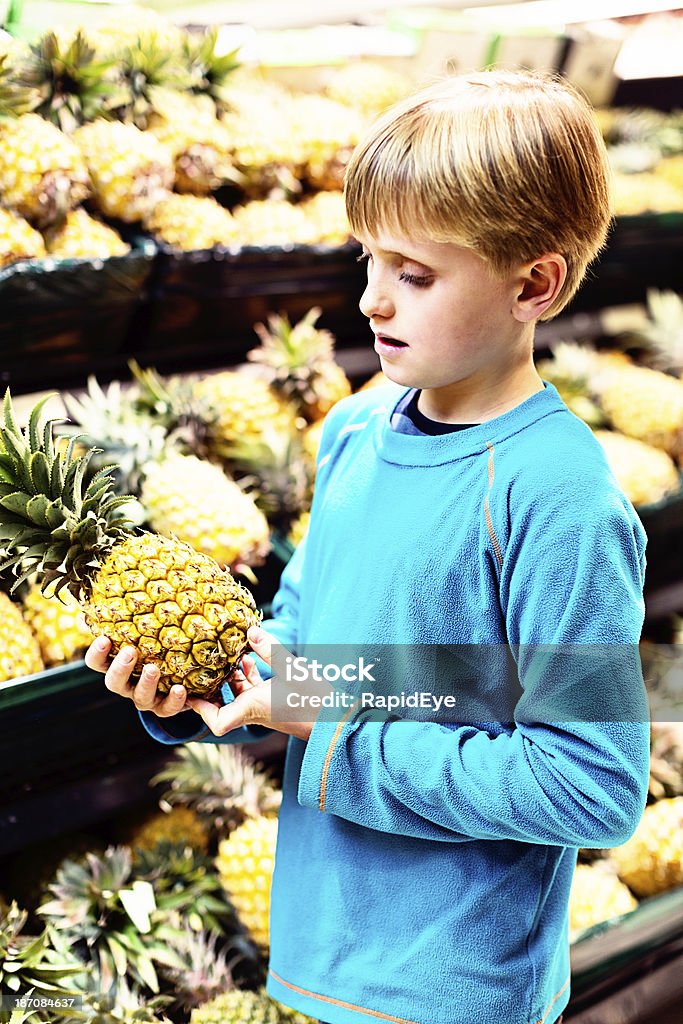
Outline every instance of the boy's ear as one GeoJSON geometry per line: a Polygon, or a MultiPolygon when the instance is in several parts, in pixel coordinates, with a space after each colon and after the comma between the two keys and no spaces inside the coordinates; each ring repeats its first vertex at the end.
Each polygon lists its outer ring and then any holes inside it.
{"type": "Polygon", "coordinates": [[[521,266],[516,285],[517,289],[514,302],[513,315],[520,322],[526,323],[537,320],[556,299],[564,284],[567,274],[567,265],[564,257],[557,253],[549,253],[521,266]]]}

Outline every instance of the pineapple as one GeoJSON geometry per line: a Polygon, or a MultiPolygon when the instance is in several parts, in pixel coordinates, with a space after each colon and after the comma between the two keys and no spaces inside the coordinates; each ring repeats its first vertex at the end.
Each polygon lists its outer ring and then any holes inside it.
{"type": "Polygon", "coordinates": [[[219,34],[216,27],[210,27],[199,33],[186,33],[183,45],[183,57],[191,78],[193,94],[210,98],[218,110],[223,111],[228,104],[228,95],[229,85],[238,66],[237,57],[238,50],[223,52],[219,40],[219,34]]]}
{"type": "Polygon", "coordinates": [[[304,511],[293,522],[288,533],[287,538],[295,548],[301,543],[309,529],[310,521],[310,511],[304,511]]]}
{"type": "Polygon", "coordinates": [[[216,862],[221,883],[235,908],[239,918],[257,945],[263,949],[269,948],[269,934],[270,892],[274,862],[277,831],[277,819],[270,817],[251,818],[232,831],[228,838],[220,840],[216,862]]]}
{"type": "Polygon", "coordinates": [[[32,584],[23,600],[24,617],[31,627],[38,641],[44,663],[48,666],[63,664],[72,661],[88,647],[92,641],[92,635],[86,624],[84,616],[75,598],[67,591],[56,597],[53,588],[43,593],[37,584],[32,584]]]}
{"type": "Polygon", "coordinates": [[[322,436],[324,420],[320,419],[308,425],[305,430],[303,436],[303,448],[314,469],[317,462],[318,453],[322,436]]]}
{"type": "Polygon", "coordinates": [[[282,199],[268,198],[261,200],[255,200],[234,208],[233,213],[237,243],[243,246],[275,247],[290,248],[298,244],[312,244],[317,240],[314,226],[307,218],[301,207],[282,199]]]}
{"type": "Polygon", "coordinates": [[[650,363],[656,368],[683,376],[683,299],[673,291],[662,291],[651,289],[647,291],[647,304],[650,321],[648,327],[637,335],[638,341],[645,341],[649,348],[650,363]]]}
{"type": "Polygon", "coordinates": [[[115,104],[119,88],[115,79],[114,62],[101,60],[84,33],[77,30],[66,37],[63,33],[49,32],[32,46],[17,68],[17,79],[20,85],[36,90],[39,98],[34,111],[68,134],[84,123],[106,115],[109,106],[115,104]]]}
{"type": "Polygon", "coordinates": [[[189,1024],[315,1024],[314,1020],[281,1004],[268,995],[264,988],[257,991],[245,991],[235,990],[223,993],[210,1001],[192,1010],[189,1024]]]}
{"type": "Polygon", "coordinates": [[[69,980],[83,973],[83,965],[70,954],[61,955],[53,948],[49,932],[44,928],[39,938],[22,934],[29,915],[13,901],[9,907],[0,908],[0,995],[25,994],[34,990],[38,994],[46,990],[64,995],[75,995],[69,980]]]}
{"type": "Polygon", "coordinates": [[[570,895],[569,909],[570,917],[570,940],[574,941],[585,930],[597,924],[608,921],[625,914],[636,908],[637,901],[629,889],[603,861],[594,865],[578,864],[575,870],[570,895]]]}
{"type": "Polygon", "coordinates": [[[10,211],[0,208],[0,268],[21,260],[43,258],[46,254],[43,238],[25,219],[10,211]]]}
{"type": "Polygon", "coordinates": [[[599,399],[601,409],[614,429],[655,447],[661,448],[675,459],[683,453],[683,381],[658,371],[626,363],[603,362],[590,381],[599,399]]]}
{"type": "Polygon", "coordinates": [[[329,74],[325,86],[325,93],[332,99],[358,112],[366,119],[373,119],[394,103],[404,98],[411,89],[410,79],[394,70],[372,61],[357,61],[335,69],[329,74]]]}
{"type": "Polygon", "coordinates": [[[149,133],[144,133],[133,125],[97,120],[78,129],[72,137],[87,165],[94,189],[94,201],[100,211],[106,215],[128,222],[143,220],[152,212],[158,201],[164,197],[173,184],[174,166],[172,153],[149,133]]]}
{"type": "Polygon", "coordinates": [[[351,231],[346,212],[344,197],[340,191],[319,191],[309,198],[301,201],[298,208],[305,216],[311,226],[313,237],[316,243],[320,243],[335,246],[343,245],[351,239],[351,231]]]}
{"type": "Polygon", "coordinates": [[[299,424],[290,406],[285,405],[265,380],[238,370],[224,371],[201,378],[194,386],[194,394],[198,402],[204,406],[204,416],[209,428],[212,449],[215,454],[220,456],[222,447],[247,439],[257,441],[274,433],[296,433],[299,424]]]}
{"type": "Polygon", "coordinates": [[[305,154],[292,135],[291,95],[274,87],[249,84],[248,88],[242,88],[233,81],[227,89],[225,103],[228,107],[221,119],[231,136],[233,161],[241,176],[241,186],[247,198],[256,200],[268,197],[281,198],[296,196],[301,193],[300,169],[305,159],[305,154]]]}
{"type": "Polygon", "coordinates": [[[683,884],[683,796],[660,800],[646,808],[635,834],[624,844],[611,850],[611,856],[620,877],[639,898],[666,891],[683,884]]]}
{"type": "Polygon", "coordinates": [[[69,210],[81,203],[90,194],[90,179],[85,162],[76,145],[56,127],[34,113],[27,113],[18,118],[0,120],[0,200],[4,206],[11,209],[39,227],[45,227],[63,218],[69,210]]]}
{"type": "Polygon", "coordinates": [[[40,672],[44,666],[38,642],[29,624],[23,616],[19,607],[4,593],[0,591],[0,686],[6,681],[40,672]]]}
{"type": "Polygon", "coordinates": [[[64,587],[71,591],[85,610],[87,624],[95,634],[104,633],[111,641],[113,654],[128,644],[136,651],[135,678],[146,661],[159,666],[161,692],[167,691],[174,683],[183,683],[192,694],[213,695],[234,669],[247,647],[246,630],[261,621],[252,596],[212,559],[181,542],[146,533],[134,533],[131,524],[116,517],[127,497],[115,496],[106,467],[96,474],[85,489],[83,482],[90,455],[74,457],[71,444],[63,454],[56,453],[50,421],[40,430],[43,399],[33,408],[27,429],[19,430],[8,391],[4,404],[4,422],[0,434],[4,454],[0,455],[0,540],[8,556],[0,568],[14,567],[22,580],[34,574],[60,592],[64,587]]]}
{"type": "Polygon", "coordinates": [[[680,488],[679,474],[675,464],[669,455],[660,449],[614,431],[595,430],[595,436],[602,446],[610,466],[619,484],[634,505],[649,505],[677,492],[680,488]]]}
{"type": "Polygon", "coordinates": [[[172,985],[176,1003],[185,1009],[191,1009],[225,992],[235,989],[231,969],[227,959],[228,951],[220,949],[221,938],[217,932],[196,932],[187,927],[172,941],[171,947],[183,963],[182,967],[166,967],[163,972],[165,979],[172,985]]]}
{"type": "Polygon", "coordinates": [[[342,189],[346,165],[363,131],[363,119],[358,111],[324,96],[309,94],[302,94],[294,97],[290,104],[290,134],[301,153],[301,166],[298,172],[312,188],[324,190],[342,189]]]}
{"type": "Polygon", "coordinates": [[[237,242],[237,226],[231,214],[212,197],[204,197],[170,194],[158,201],[145,218],[145,228],[153,233],[158,240],[173,248],[183,251],[210,249],[216,247],[229,247],[237,242]]]}
{"type": "Polygon", "coordinates": [[[182,845],[187,844],[195,850],[206,853],[209,845],[209,838],[207,830],[197,813],[189,807],[178,805],[166,811],[159,811],[146,818],[143,822],[132,830],[127,838],[128,845],[135,851],[136,856],[143,850],[153,850],[163,843],[182,845]]]}
{"type": "Polygon", "coordinates": [[[165,791],[162,798],[162,806],[170,805],[176,808],[187,807],[197,813],[211,829],[219,833],[230,831],[248,820],[276,813],[281,802],[281,794],[267,774],[238,748],[231,745],[212,745],[192,743],[176,748],[174,759],[152,779],[153,784],[168,782],[171,788],[165,791]]]}
{"type": "Polygon", "coordinates": [[[652,721],[651,726],[649,795],[655,801],[663,798],[683,795],[683,722],[660,722],[652,721]]]}
{"type": "MultiPolygon", "coordinates": [[[[595,349],[584,345],[568,342],[558,342],[553,349],[553,358],[538,361],[537,368],[539,375],[546,381],[554,385],[568,408],[591,427],[596,428],[603,426],[605,422],[605,417],[592,395],[590,383],[600,358],[595,349]]],[[[387,380],[380,371],[381,383],[387,380]]],[[[366,386],[372,386],[369,381],[366,386]]]]}
{"type": "Polygon", "coordinates": [[[94,990],[107,994],[117,980],[126,979],[136,988],[159,992],[159,983],[155,964],[179,964],[180,960],[163,944],[163,936],[159,936],[159,919],[154,889],[150,882],[133,877],[131,851],[125,847],[108,847],[101,856],[89,853],[80,861],[64,860],[48,888],[49,898],[37,911],[55,932],[88,967],[89,973],[95,976],[94,990]]]}
{"type": "Polygon", "coordinates": [[[285,400],[294,402],[298,410],[309,423],[323,418],[335,403],[351,393],[351,386],[343,370],[333,359],[334,338],[329,331],[314,328],[322,310],[314,307],[293,327],[286,316],[270,315],[267,327],[262,324],[255,325],[255,330],[261,340],[261,346],[248,352],[247,358],[266,368],[268,380],[274,390],[282,395],[285,400]]]}
{"type": "Polygon", "coordinates": [[[225,184],[239,181],[239,176],[231,159],[232,141],[228,129],[217,118],[215,106],[208,96],[195,96],[176,93],[171,95],[167,93],[153,93],[154,112],[148,117],[148,129],[172,152],[175,163],[175,188],[177,192],[205,196],[225,184]]]}
{"type": "Polygon", "coordinates": [[[146,467],[140,497],[153,529],[164,537],[174,537],[193,546],[195,550],[211,557],[219,564],[239,571],[263,561],[270,547],[268,522],[251,497],[244,491],[217,466],[194,456],[168,451],[161,461],[149,463],[146,467]]]}
{"type": "Polygon", "coordinates": [[[655,169],[655,175],[665,181],[678,190],[683,198],[683,154],[678,154],[659,161],[655,169]]]}
{"type": "Polygon", "coordinates": [[[91,216],[81,207],[68,213],[62,225],[45,232],[45,243],[49,254],[62,258],[105,258],[124,255],[130,251],[130,247],[113,228],[91,216]]]}
{"type": "Polygon", "coordinates": [[[177,97],[179,104],[182,100],[181,90],[188,89],[191,83],[189,75],[180,58],[180,52],[166,47],[153,31],[130,42],[119,51],[116,58],[117,71],[121,85],[121,102],[116,108],[115,113],[117,118],[142,130],[148,129],[156,107],[156,99],[170,103],[177,97]]]}

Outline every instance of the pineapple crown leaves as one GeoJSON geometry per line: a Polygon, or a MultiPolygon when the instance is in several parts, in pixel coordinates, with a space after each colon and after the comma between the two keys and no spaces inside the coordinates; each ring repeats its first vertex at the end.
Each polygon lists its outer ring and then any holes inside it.
{"type": "Polygon", "coordinates": [[[169,804],[183,804],[191,807],[201,815],[207,817],[219,833],[227,825],[232,829],[249,818],[277,812],[281,801],[281,794],[267,774],[240,751],[228,745],[210,745],[191,743],[178,748],[169,764],[151,780],[151,784],[170,783],[170,788],[164,792],[162,800],[169,804]]]}
{"type": "Polygon", "coordinates": [[[68,40],[62,40],[55,32],[49,32],[31,47],[30,53],[19,66],[18,81],[19,85],[38,90],[39,100],[36,111],[68,133],[87,121],[108,115],[110,108],[116,104],[121,91],[114,77],[114,62],[99,59],[94,48],[82,32],[78,32],[68,40]]]}
{"type": "Polygon", "coordinates": [[[237,924],[232,906],[225,897],[211,858],[187,845],[162,840],[153,850],[140,851],[136,860],[135,867],[138,876],[152,885],[155,893],[159,921],[173,929],[186,925],[197,932],[207,929],[213,929],[221,932],[237,929],[237,924]]]}
{"type": "Polygon", "coordinates": [[[117,491],[138,494],[141,488],[142,468],[148,462],[160,458],[167,443],[167,427],[152,411],[140,407],[134,394],[123,389],[118,381],[113,382],[104,390],[93,375],[87,381],[87,391],[79,397],[69,395],[64,397],[64,403],[71,419],[78,425],[90,444],[94,445],[117,463],[117,476],[112,482],[117,491]]]}
{"type": "Polygon", "coordinates": [[[182,961],[182,967],[164,968],[162,972],[167,980],[173,984],[178,1003],[188,1009],[208,1000],[221,993],[234,988],[232,969],[235,959],[228,961],[229,951],[225,947],[225,937],[216,931],[202,931],[198,932],[186,927],[170,943],[182,961]]]}
{"type": "Polygon", "coordinates": [[[152,32],[139,38],[133,43],[125,47],[118,57],[119,76],[125,92],[125,99],[117,112],[123,121],[132,121],[138,128],[145,129],[157,102],[165,102],[167,108],[172,102],[173,91],[181,93],[192,85],[190,74],[177,55],[162,43],[156,33],[152,32]]]}
{"type": "Polygon", "coordinates": [[[83,965],[68,954],[59,956],[51,943],[50,931],[46,927],[39,936],[33,937],[21,935],[28,917],[27,911],[22,911],[14,901],[4,914],[0,915],[0,994],[23,992],[28,988],[63,992],[69,991],[67,979],[83,973],[83,965]]]}
{"type": "Polygon", "coordinates": [[[52,395],[45,396],[32,408],[27,427],[22,431],[18,425],[8,388],[3,402],[3,422],[0,426],[0,546],[5,557],[0,563],[0,572],[10,567],[18,577],[12,591],[35,573],[40,579],[44,589],[54,581],[57,595],[65,585],[77,598],[87,584],[100,556],[128,532],[125,521],[115,519],[118,508],[129,500],[126,496],[116,496],[112,489],[111,467],[104,467],[85,485],[84,480],[92,452],[75,456],[77,437],[71,437],[65,451],[57,451],[53,436],[53,419],[47,419],[41,428],[42,409],[52,395]]]}
{"type": "Polygon", "coordinates": [[[10,53],[1,53],[0,58],[0,116],[8,116],[15,117],[33,111],[40,101],[40,96],[36,89],[19,83],[17,75],[17,70],[13,64],[10,53]]]}
{"type": "Polygon", "coordinates": [[[292,325],[286,315],[273,314],[268,317],[267,326],[262,323],[255,324],[254,329],[261,341],[261,345],[247,352],[247,358],[255,362],[261,363],[273,369],[277,378],[281,376],[281,371],[293,371],[302,370],[307,379],[318,362],[331,360],[334,344],[334,337],[328,330],[315,328],[315,324],[321,314],[321,307],[312,307],[297,324],[292,325]]]}
{"type": "Polygon", "coordinates": [[[47,887],[53,898],[41,906],[38,911],[52,926],[78,945],[83,957],[96,966],[103,991],[108,992],[117,979],[128,977],[135,986],[159,993],[159,981],[155,964],[176,965],[179,961],[177,955],[167,948],[162,936],[153,886],[146,880],[132,877],[132,852],[126,847],[109,847],[101,857],[89,852],[81,861],[65,860],[59,868],[55,880],[47,887]]]}
{"type": "Polygon", "coordinates": [[[647,308],[651,322],[640,337],[652,348],[652,363],[656,368],[679,373],[683,372],[683,298],[673,291],[650,289],[647,293],[647,308]]]}
{"type": "Polygon", "coordinates": [[[183,42],[183,56],[192,80],[191,91],[196,94],[207,94],[218,104],[223,106],[227,103],[226,85],[231,75],[240,65],[237,55],[240,47],[223,54],[217,52],[218,30],[213,26],[198,35],[187,33],[183,42]]]}

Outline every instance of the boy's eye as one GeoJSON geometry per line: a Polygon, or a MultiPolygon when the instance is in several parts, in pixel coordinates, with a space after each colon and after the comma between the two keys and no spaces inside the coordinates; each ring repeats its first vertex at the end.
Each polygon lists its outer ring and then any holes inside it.
{"type": "Polygon", "coordinates": [[[428,276],[420,276],[412,274],[406,271],[402,271],[399,276],[399,280],[414,286],[423,288],[431,284],[432,278],[428,276]]]}

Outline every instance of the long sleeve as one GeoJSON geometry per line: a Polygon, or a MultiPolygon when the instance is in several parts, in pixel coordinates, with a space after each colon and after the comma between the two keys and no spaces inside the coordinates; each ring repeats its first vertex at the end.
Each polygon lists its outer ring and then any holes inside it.
{"type": "Polygon", "coordinates": [[[637,826],[646,798],[649,752],[647,707],[637,647],[643,616],[644,540],[641,525],[617,493],[585,512],[591,485],[584,482],[535,503],[533,492],[507,518],[500,503],[497,535],[503,552],[498,588],[505,628],[516,663],[521,691],[510,727],[493,720],[490,727],[410,721],[368,721],[367,712],[352,710],[342,722],[317,721],[303,757],[298,796],[301,803],[383,832],[448,841],[488,838],[595,848],[623,843],[637,826]]]}

